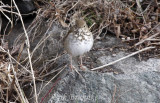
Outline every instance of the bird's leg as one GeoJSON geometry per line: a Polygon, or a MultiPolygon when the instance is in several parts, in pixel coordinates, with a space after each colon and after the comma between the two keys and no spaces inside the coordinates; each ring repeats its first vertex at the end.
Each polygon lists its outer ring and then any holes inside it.
{"type": "Polygon", "coordinates": [[[85,68],[83,68],[83,65],[82,56],[80,56],[80,69],[85,70],[85,68]]]}
{"type": "Polygon", "coordinates": [[[72,56],[70,56],[70,66],[71,72],[74,68],[72,64],[72,56]]]}

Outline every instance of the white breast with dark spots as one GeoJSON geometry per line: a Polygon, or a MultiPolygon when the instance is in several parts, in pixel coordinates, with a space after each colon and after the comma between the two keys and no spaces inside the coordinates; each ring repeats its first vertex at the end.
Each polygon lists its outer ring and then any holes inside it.
{"type": "Polygon", "coordinates": [[[91,32],[86,29],[82,28],[80,29],[79,29],[77,34],[70,33],[66,39],[65,42],[65,47],[67,51],[67,52],[73,56],[78,56],[82,55],[87,52],[90,51],[93,45],[93,36],[91,32]],[[83,35],[84,34],[86,35],[83,35]]]}

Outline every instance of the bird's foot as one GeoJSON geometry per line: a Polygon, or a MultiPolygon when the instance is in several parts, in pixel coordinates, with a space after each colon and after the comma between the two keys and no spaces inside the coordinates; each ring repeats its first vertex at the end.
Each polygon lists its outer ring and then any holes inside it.
{"type": "Polygon", "coordinates": [[[71,71],[75,69],[75,68],[71,63],[70,66],[69,66],[71,71]]]}
{"type": "Polygon", "coordinates": [[[82,63],[80,66],[81,71],[82,70],[85,71],[85,69],[82,63]]]}

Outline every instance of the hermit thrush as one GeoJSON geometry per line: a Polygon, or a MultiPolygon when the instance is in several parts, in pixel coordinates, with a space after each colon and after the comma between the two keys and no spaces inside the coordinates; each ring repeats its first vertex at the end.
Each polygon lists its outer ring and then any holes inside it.
{"type": "Polygon", "coordinates": [[[75,25],[72,26],[67,35],[64,39],[64,47],[66,51],[70,54],[71,58],[71,68],[73,67],[72,64],[72,57],[80,56],[81,61],[80,66],[81,70],[83,65],[82,62],[82,58],[81,56],[85,53],[90,51],[93,45],[94,39],[93,41],[93,36],[88,27],[85,21],[81,18],[80,19],[76,19],[75,21],[75,25]]]}

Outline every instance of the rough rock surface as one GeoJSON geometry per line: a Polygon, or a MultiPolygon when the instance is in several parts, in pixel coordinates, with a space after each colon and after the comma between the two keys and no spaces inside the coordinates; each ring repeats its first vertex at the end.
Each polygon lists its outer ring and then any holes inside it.
{"type": "Polygon", "coordinates": [[[79,72],[85,77],[86,81],[85,82],[81,82],[81,78],[72,76],[73,75],[69,74],[59,82],[55,91],[52,97],[48,102],[49,103],[159,103],[160,99],[160,84],[159,86],[160,81],[159,72],[146,72],[133,74],[127,75],[119,74],[121,75],[114,75],[111,73],[106,73],[86,72],[79,72]]]}
{"type": "MultiPolygon", "coordinates": [[[[139,61],[139,59],[135,57],[131,57],[121,61],[111,66],[104,68],[101,72],[91,71],[80,71],[81,75],[86,79],[84,81],[78,74],[74,75],[73,74],[75,73],[68,72],[68,74],[62,78],[58,84],[57,84],[53,94],[48,103],[159,103],[160,99],[160,72],[159,74],[160,68],[160,59],[152,58],[149,59],[145,61],[139,61]],[[101,73],[104,72],[106,73],[101,73]]],[[[94,49],[98,48],[101,50],[95,51],[94,50],[87,54],[94,60],[95,66],[102,65],[106,64],[123,57],[129,54],[128,52],[120,50],[120,48],[112,50],[112,53],[108,50],[100,49],[100,48],[104,48],[107,47],[111,49],[110,47],[118,46],[119,47],[124,47],[120,41],[113,37],[109,36],[108,36],[102,41],[95,41],[94,49]]]]}

